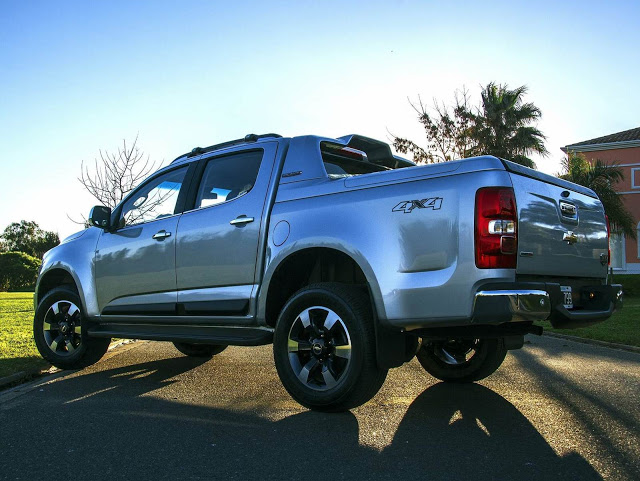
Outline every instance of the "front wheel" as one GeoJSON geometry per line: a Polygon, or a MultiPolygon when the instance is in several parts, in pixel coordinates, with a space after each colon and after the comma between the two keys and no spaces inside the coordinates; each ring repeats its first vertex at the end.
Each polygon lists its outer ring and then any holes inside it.
{"type": "Polygon", "coordinates": [[[76,291],[67,287],[58,287],[47,293],[39,304],[35,313],[33,326],[35,343],[42,357],[56,367],[63,369],[79,369],[95,363],[102,358],[109,346],[111,339],[107,338],[92,338],[87,335],[85,322],[81,307],[81,301],[76,291]]]}
{"type": "Polygon", "coordinates": [[[302,289],[293,295],[282,310],[275,329],[273,346],[275,364],[282,383],[291,396],[302,405],[312,409],[324,411],[343,411],[359,406],[373,397],[383,384],[388,370],[379,368],[376,361],[373,319],[369,302],[363,291],[356,286],[333,283],[320,283],[302,289]]]}
{"type": "Polygon", "coordinates": [[[446,382],[468,383],[486,378],[498,369],[504,360],[507,352],[503,339],[496,338],[494,339],[454,339],[443,341],[435,341],[423,340],[416,356],[423,368],[434,377],[446,382]]]}

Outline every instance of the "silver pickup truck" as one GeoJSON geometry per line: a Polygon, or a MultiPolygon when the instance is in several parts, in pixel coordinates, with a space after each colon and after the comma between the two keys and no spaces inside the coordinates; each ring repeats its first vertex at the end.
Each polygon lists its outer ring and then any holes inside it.
{"type": "Polygon", "coordinates": [[[368,401],[382,386],[389,368],[399,366],[416,356],[428,373],[447,382],[473,382],[492,374],[502,363],[508,350],[522,347],[525,334],[542,332],[533,322],[548,319],[556,327],[576,327],[607,319],[622,302],[622,288],[608,282],[608,227],[601,201],[591,190],[491,156],[420,166],[393,155],[388,144],[355,134],[335,139],[313,136],[286,138],[268,133],[195,150],[181,156],[146,180],[113,210],[98,205],[90,213],[92,227],[70,237],[45,255],[35,291],[34,338],[42,356],[60,368],[78,368],[98,361],[105,352],[112,337],[172,341],[179,351],[190,356],[214,356],[229,345],[252,346],[273,343],[274,361],[282,382],[292,397],[305,406],[326,411],[346,410],[368,401]]]}

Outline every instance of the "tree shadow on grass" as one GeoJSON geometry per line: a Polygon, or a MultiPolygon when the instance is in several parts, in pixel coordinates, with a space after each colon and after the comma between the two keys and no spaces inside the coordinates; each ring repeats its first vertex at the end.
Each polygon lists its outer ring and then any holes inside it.
{"type": "MultiPolygon", "coordinates": [[[[429,387],[410,405],[389,446],[381,451],[359,444],[359,422],[352,413],[328,414],[306,411],[273,422],[247,409],[208,407],[189,401],[189,383],[178,377],[199,366],[203,360],[182,357],[154,361],[72,376],[51,383],[39,398],[37,393],[6,410],[0,409],[0,445],[4,454],[0,459],[0,479],[44,479],[53,475],[96,479],[318,479],[428,479],[478,480],[501,479],[554,479],[587,481],[601,479],[586,461],[576,454],[559,458],[538,431],[513,405],[491,390],[479,385],[447,385],[443,383],[429,387]],[[185,382],[184,393],[174,400],[148,394],[176,382],[185,382]]],[[[358,413],[367,416],[366,405],[358,413]]]]}

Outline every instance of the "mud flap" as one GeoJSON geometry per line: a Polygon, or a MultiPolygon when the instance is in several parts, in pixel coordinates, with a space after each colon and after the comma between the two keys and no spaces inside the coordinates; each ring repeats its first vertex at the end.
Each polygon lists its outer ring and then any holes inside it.
{"type": "Polygon", "coordinates": [[[376,345],[377,363],[380,368],[387,369],[398,367],[412,359],[416,354],[419,344],[419,340],[418,336],[404,332],[399,331],[386,328],[378,324],[376,327],[376,345]]]}

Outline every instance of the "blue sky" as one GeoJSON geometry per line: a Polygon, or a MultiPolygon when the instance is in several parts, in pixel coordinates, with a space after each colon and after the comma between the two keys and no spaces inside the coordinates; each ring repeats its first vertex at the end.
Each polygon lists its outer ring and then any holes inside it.
{"type": "Polygon", "coordinates": [[[541,171],[556,173],[562,145],[640,126],[640,97],[636,91],[640,74],[640,2],[392,2],[191,2],[34,2],[4,1],[0,18],[0,180],[0,230],[11,222],[27,219],[65,236],[78,229],[66,216],[78,218],[95,203],[77,182],[81,161],[92,161],[103,148],[114,152],[121,141],[139,136],[139,144],[155,161],[168,161],[191,148],[258,133],[343,135],[353,132],[387,140],[387,130],[423,143],[423,137],[406,97],[451,100],[454,90],[465,85],[476,99],[481,86],[491,81],[529,87],[529,97],[544,113],[539,126],[548,138],[549,158],[536,160],[541,171]]]}

